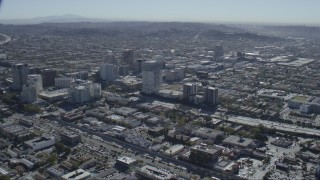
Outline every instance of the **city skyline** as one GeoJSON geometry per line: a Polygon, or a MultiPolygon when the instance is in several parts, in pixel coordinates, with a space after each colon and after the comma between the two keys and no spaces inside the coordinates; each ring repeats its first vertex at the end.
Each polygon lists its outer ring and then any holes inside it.
{"type": "Polygon", "coordinates": [[[104,1],[100,0],[84,1],[86,0],[70,1],[61,1],[63,0],[52,1],[30,0],[31,1],[5,0],[1,3],[0,16],[0,20],[11,19],[26,19],[38,17],[54,16],[66,14],[74,14],[88,18],[92,18],[104,20],[123,21],[174,21],[207,22],[232,23],[248,23],[271,24],[291,24],[314,25],[320,25],[320,21],[318,18],[320,15],[316,8],[320,6],[320,2],[313,0],[306,1],[298,0],[286,0],[278,1],[274,0],[266,1],[247,0],[235,1],[227,0],[223,1],[213,0],[202,0],[201,2],[193,0],[181,1],[183,0],[167,0],[159,1],[137,0],[133,1],[117,0],[110,0],[104,1]]]}

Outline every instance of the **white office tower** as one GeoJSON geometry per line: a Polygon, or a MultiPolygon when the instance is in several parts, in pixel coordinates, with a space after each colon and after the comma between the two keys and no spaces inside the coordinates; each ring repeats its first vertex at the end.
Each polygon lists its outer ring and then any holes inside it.
{"type": "Polygon", "coordinates": [[[29,73],[29,69],[28,64],[24,64],[20,63],[12,66],[12,73],[13,83],[12,88],[16,90],[21,90],[23,87],[27,82],[27,77],[29,73]]]}
{"type": "Polygon", "coordinates": [[[204,90],[204,95],[203,100],[204,98],[205,103],[215,106],[218,105],[218,89],[216,88],[211,87],[207,86],[204,90]]]}
{"type": "Polygon", "coordinates": [[[71,84],[73,80],[71,77],[59,77],[55,78],[55,87],[59,89],[68,88],[72,87],[71,86],[71,84]]]}
{"type": "Polygon", "coordinates": [[[82,103],[90,101],[90,90],[85,87],[87,86],[83,85],[78,85],[80,86],[77,86],[73,88],[69,89],[69,97],[72,102],[78,103],[82,103]]]}
{"type": "Polygon", "coordinates": [[[162,77],[163,79],[162,71],[162,67],[160,63],[154,60],[150,61],[143,62],[142,67],[142,91],[147,94],[157,93],[162,83],[162,77]]]}
{"type": "Polygon", "coordinates": [[[42,76],[39,74],[30,74],[32,75],[28,75],[27,80],[27,84],[35,87],[37,91],[37,95],[38,94],[42,91],[43,91],[43,89],[42,76]]]}
{"type": "Polygon", "coordinates": [[[68,95],[70,100],[73,102],[78,103],[84,103],[92,100],[93,99],[97,99],[101,97],[101,85],[97,83],[94,84],[90,82],[87,82],[69,89],[68,95]]]}
{"type": "Polygon", "coordinates": [[[102,64],[100,67],[100,78],[104,81],[105,81],[109,82],[114,80],[118,78],[119,76],[119,70],[117,65],[111,64],[102,64]]]}
{"type": "Polygon", "coordinates": [[[197,84],[193,83],[187,83],[183,85],[183,99],[187,101],[189,101],[192,99],[190,98],[196,95],[198,91],[198,87],[197,84]]]}
{"type": "Polygon", "coordinates": [[[22,101],[26,103],[32,103],[37,101],[37,88],[33,85],[27,84],[23,86],[22,93],[22,101]]]}

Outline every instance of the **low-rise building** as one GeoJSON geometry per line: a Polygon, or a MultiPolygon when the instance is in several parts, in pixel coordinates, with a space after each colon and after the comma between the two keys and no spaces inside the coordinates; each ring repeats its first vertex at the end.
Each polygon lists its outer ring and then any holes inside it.
{"type": "Polygon", "coordinates": [[[192,131],[192,135],[203,138],[212,140],[216,140],[219,136],[221,139],[224,135],[224,132],[222,131],[217,130],[209,128],[202,127],[197,129],[196,129],[192,131]]]}
{"type": "Polygon", "coordinates": [[[130,157],[124,156],[120,157],[116,160],[116,162],[115,167],[120,170],[123,171],[125,171],[130,168],[136,165],[137,164],[137,160],[130,157]]]}
{"type": "Polygon", "coordinates": [[[191,152],[189,158],[192,161],[198,163],[200,163],[204,164],[211,161],[217,161],[218,157],[221,155],[222,151],[222,149],[215,147],[208,147],[207,145],[201,144],[203,145],[196,145],[192,147],[191,148],[191,152]]]}
{"type": "Polygon", "coordinates": [[[57,166],[54,166],[47,168],[46,171],[48,174],[54,178],[59,178],[65,174],[63,169],[62,169],[57,166]]]}
{"type": "Polygon", "coordinates": [[[222,173],[229,174],[233,174],[239,169],[239,165],[236,163],[232,161],[229,161],[223,160],[219,162],[214,166],[214,170],[215,169],[222,172],[222,173]]]}
{"type": "Polygon", "coordinates": [[[60,134],[61,137],[61,141],[65,144],[71,146],[75,146],[81,142],[81,136],[77,134],[72,133],[68,133],[64,132],[60,134]]]}
{"type": "Polygon", "coordinates": [[[176,145],[174,145],[165,151],[165,154],[173,156],[183,151],[184,149],[184,145],[178,144],[176,145]]]}
{"type": "Polygon", "coordinates": [[[43,136],[38,138],[37,138],[27,141],[24,143],[26,146],[34,151],[41,150],[39,149],[43,149],[53,146],[55,143],[55,138],[52,136],[43,136]]]}
{"type": "Polygon", "coordinates": [[[8,125],[1,125],[0,128],[0,132],[6,137],[12,140],[23,140],[28,138],[31,137],[31,133],[27,127],[26,127],[20,125],[10,124],[8,125]]]}
{"type": "Polygon", "coordinates": [[[287,148],[293,144],[293,142],[292,141],[281,138],[279,139],[274,140],[276,141],[271,142],[271,144],[277,146],[285,148],[287,148]]]}
{"type": "Polygon", "coordinates": [[[230,136],[223,140],[223,145],[234,147],[241,148],[249,148],[255,146],[255,144],[253,140],[252,139],[240,137],[231,135],[232,136],[230,136]]]}
{"type": "Polygon", "coordinates": [[[79,170],[76,170],[62,176],[62,179],[65,180],[81,180],[86,179],[90,177],[91,177],[91,173],[88,172],[82,169],[77,169],[79,170]]]}
{"type": "Polygon", "coordinates": [[[166,170],[157,168],[157,167],[152,166],[148,165],[145,165],[136,171],[137,175],[141,177],[142,179],[144,178],[148,179],[161,180],[166,180],[173,179],[175,176],[170,172],[166,170]]]}
{"type": "Polygon", "coordinates": [[[54,102],[60,101],[65,99],[64,98],[68,96],[68,89],[58,89],[60,90],[50,91],[44,91],[39,94],[39,98],[43,99],[51,103],[54,102]]]}

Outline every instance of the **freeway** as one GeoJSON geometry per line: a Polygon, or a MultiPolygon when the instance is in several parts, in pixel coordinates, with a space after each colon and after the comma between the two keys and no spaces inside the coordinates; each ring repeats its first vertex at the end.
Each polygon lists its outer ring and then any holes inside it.
{"type": "Polygon", "coordinates": [[[0,45],[2,45],[11,41],[11,37],[7,35],[3,34],[0,33],[0,35],[6,38],[6,40],[2,41],[0,41],[0,45]]]}
{"type": "Polygon", "coordinates": [[[247,117],[241,116],[229,116],[229,118],[225,120],[228,121],[236,123],[243,124],[251,126],[256,126],[260,124],[261,124],[267,127],[268,128],[273,128],[280,131],[290,132],[294,133],[305,134],[313,136],[317,136],[320,137],[320,130],[316,129],[307,128],[294,125],[290,124],[283,123],[270,121],[254,118],[247,117]]]}
{"type": "Polygon", "coordinates": [[[213,176],[217,177],[221,179],[236,179],[234,180],[241,179],[238,177],[225,174],[223,174],[219,172],[201,167],[184,161],[179,160],[161,153],[149,150],[136,145],[125,142],[108,135],[99,133],[95,131],[85,128],[84,128],[72,123],[66,122],[60,119],[55,118],[51,120],[53,120],[57,121],[60,125],[65,126],[70,126],[72,127],[80,130],[86,132],[91,135],[95,135],[101,138],[106,141],[113,142],[119,144],[125,148],[129,148],[140,153],[141,154],[145,154],[145,153],[149,154],[154,157],[160,157],[163,161],[170,162],[177,165],[182,166],[188,169],[189,170],[194,172],[202,176],[213,176]]]}

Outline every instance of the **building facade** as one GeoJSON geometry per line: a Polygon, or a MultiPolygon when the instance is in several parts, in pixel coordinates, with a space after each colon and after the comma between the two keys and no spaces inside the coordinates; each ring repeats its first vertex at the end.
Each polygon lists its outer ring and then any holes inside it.
{"type": "Polygon", "coordinates": [[[43,82],[43,86],[46,87],[50,87],[55,85],[56,71],[52,69],[45,69],[41,71],[41,74],[43,82]]]}
{"type": "Polygon", "coordinates": [[[198,87],[197,84],[191,83],[187,83],[183,85],[183,99],[186,101],[191,101],[191,97],[196,95],[198,91],[198,87]]]}
{"type": "Polygon", "coordinates": [[[119,67],[117,65],[111,64],[102,64],[100,67],[100,76],[101,80],[109,82],[114,80],[118,78],[119,76],[119,67]]]}
{"type": "Polygon", "coordinates": [[[27,84],[23,86],[22,93],[22,101],[26,103],[33,103],[37,101],[37,95],[38,97],[37,88],[35,86],[28,84],[27,84]]]}
{"type": "Polygon", "coordinates": [[[224,53],[223,46],[219,45],[216,45],[214,48],[214,56],[215,58],[219,58],[224,56],[224,53]]]}
{"type": "Polygon", "coordinates": [[[216,88],[211,87],[207,86],[208,87],[204,88],[204,94],[203,98],[205,103],[215,106],[218,105],[218,89],[216,88]]]}
{"type": "Polygon", "coordinates": [[[134,68],[134,51],[132,49],[128,49],[124,51],[122,55],[122,62],[128,65],[129,65],[130,70],[133,70],[134,68]]]}
{"type": "Polygon", "coordinates": [[[68,88],[70,88],[71,87],[72,79],[71,77],[57,77],[59,78],[55,78],[55,87],[59,89],[68,88]]]}
{"type": "Polygon", "coordinates": [[[25,85],[27,82],[27,77],[29,73],[29,68],[28,64],[24,64],[20,63],[12,66],[12,73],[13,83],[12,88],[16,90],[22,90],[24,84],[25,85]]]}
{"type": "Polygon", "coordinates": [[[83,83],[77,86],[70,88],[68,94],[69,99],[73,102],[78,103],[84,103],[90,101],[94,99],[97,99],[101,97],[101,85],[97,83],[94,84],[90,82],[86,82],[88,83],[83,83]]]}
{"type": "Polygon", "coordinates": [[[42,76],[40,74],[31,74],[27,76],[27,84],[35,87],[37,91],[37,95],[38,94],[42,91],[43,91],[43,89],[42,76]]]}
{"type": "Polygon", "coordinates": [[[162,72],[162,68],[158,62],[153,60],[151,61],[147,61],[142,64],[142,91],[147,94],[152,94],[158,92],[159,89],[162,83],[162,79],[163,77],[162,72]]]}

